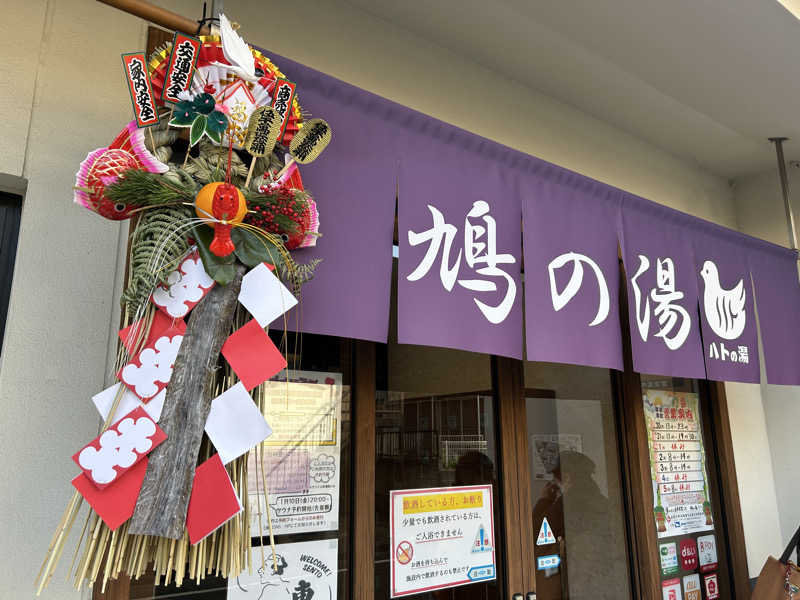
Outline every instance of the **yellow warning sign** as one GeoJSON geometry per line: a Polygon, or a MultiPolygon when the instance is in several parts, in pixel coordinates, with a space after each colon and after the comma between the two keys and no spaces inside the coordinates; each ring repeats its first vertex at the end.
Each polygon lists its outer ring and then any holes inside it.
{"type": "Polygon", "coordinates": [[[479,508],[483,507],[483,494],[479,490],[474,492],[429,494],[424,495],[408,496],[403,498],[403,514],[413,514],[429,512],[479,508]]]}

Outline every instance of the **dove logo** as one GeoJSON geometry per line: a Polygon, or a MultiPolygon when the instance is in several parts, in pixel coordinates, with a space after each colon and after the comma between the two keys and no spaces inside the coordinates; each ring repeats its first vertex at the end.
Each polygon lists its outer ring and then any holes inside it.
{"type": "Polygon", "coordinates": [[[720,283],[718,269],[714,261],[706,260],[700,272],[705,286],[703,299],[705,319],[714,333],[723,339],[732,340],[736,339],[743,333],[746,322],[746,313],[745,309],[746,295],[742,278],[731,290],[723,289],[720,283]]]}

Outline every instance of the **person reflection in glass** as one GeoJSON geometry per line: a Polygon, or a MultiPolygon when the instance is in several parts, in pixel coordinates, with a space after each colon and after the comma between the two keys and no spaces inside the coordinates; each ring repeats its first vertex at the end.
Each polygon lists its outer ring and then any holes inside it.
{"type": "Polygon", "coordinates": [[[545,486],[534,508],[533,515],[534,532],[539,533],[544,518],[547,518],[556,540],[556,544],[536,545],[536,557],[558,554],[562,561],[559,568],[536,571],[537,595],[541,600],[572,599],[617,599],[620,595],[615,580],[617,570],[611,562],[619,544],[613,540],[609,521],[611,508],[607,496],[603,494],[594,477],[596,466],[593,460],[578,451],[561,451],[552,473],[553,479],[545,486]]]}
{"type": "MultiPolygon", "coordinates": [[[[483,484],[490,484],[492,488],[494,515],[495,524],[499,523],[497,484],[494,465],[491,459],[483,453],[476,451],[470,451],[461,456],[456,465],[453,486],[463,486],[483,484]]],[[[500,598],[497,580],[481,583],[475,583],[448,589],[435,591],[432,595],[436,600],[486,600],[500,598]]],[[[496,550],[498,545],[497,532],[495,527],[495,534],[494,545],[496,550]]]]}

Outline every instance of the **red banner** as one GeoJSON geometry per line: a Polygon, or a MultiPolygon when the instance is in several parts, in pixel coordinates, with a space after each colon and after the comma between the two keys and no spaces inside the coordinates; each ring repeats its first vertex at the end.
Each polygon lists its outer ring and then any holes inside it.
{"type": "Polygon", "coordinates": [[[136,52],[122,55],[126,78],[128,82],[134,112],[138,127],[150,126],[158,123],[159,119],[150,80],[147,69],[144,52],[136,52]]]}
{"type": "Polygon", "coordinates": [[[296,84],[285,79],[278,79],[275,84],[272,106],[278,113],[282,120],[278,140],[281,141],[285,132],[286,128],[292,108],[292,104],[295,94],[296,84]]]}
{"type": "Polygon", "coordinates": [[[172,49],[166,72],[164,85],[162,93],[162,100],[166,103],[177,104],[180,100],[177,95],[191,87],[193,75],[197,64],[200,48],[202,44],[199,39],[176,32],[174,37],[172,49]]]}

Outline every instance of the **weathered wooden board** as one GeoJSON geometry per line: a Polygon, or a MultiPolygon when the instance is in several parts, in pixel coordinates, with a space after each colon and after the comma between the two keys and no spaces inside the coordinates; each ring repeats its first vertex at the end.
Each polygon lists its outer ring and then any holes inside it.
{"type": "Polygon", "coordinates": [[[192,312],[180,350],[176,358],[159,425],[169,437],[149,455],[148,467],[129,530],[130,534],[143,534],[178,539],[183,535],[187,510],[199,449],[212,399],[215,374],[222,345],[229,334],[245,267],[237,264],[235,279],[227,286],[216,285],[192,312]]]}

